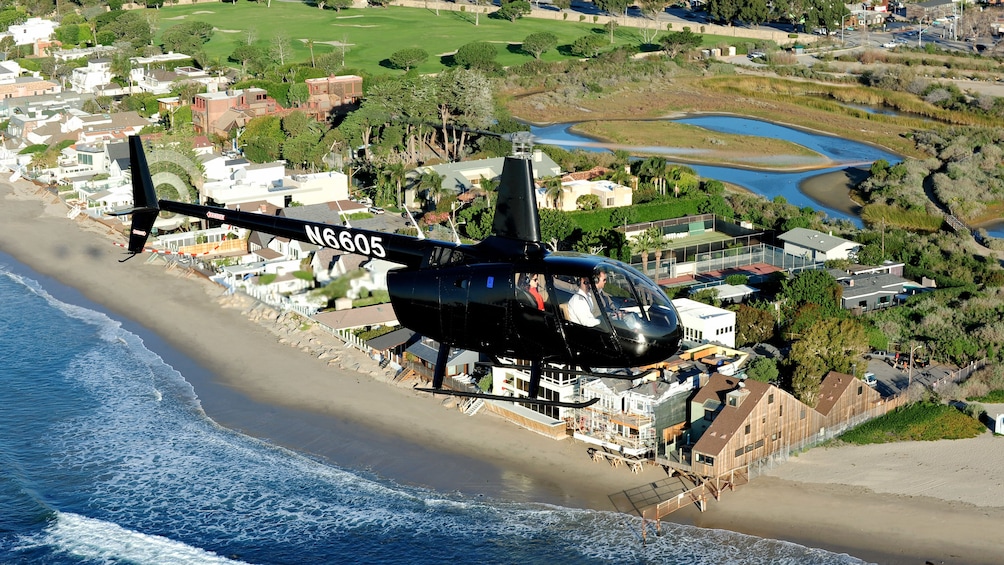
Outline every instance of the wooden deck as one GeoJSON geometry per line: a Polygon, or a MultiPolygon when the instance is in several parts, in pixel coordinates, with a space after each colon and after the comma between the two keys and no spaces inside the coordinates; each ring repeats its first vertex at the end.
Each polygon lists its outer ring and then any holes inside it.
{"type": "MultiPolygon", "coordinates": [[[[726,489],[734,491],[736,487],[749,482],[748,468],[743,467],[718,477],[701,477],[667,467],[663,467],[668,474],[666,478],[610,496],[611,501],[619,511],[642,517],[642,540],[646,540],[648,525],[654,524],[657,534],[661,534],[661,519],[673,512],[691,504],[696,505],[702,512],[706,510],[709,493],[715,500],[721,500],[721,495],[726,489]]],[[[601,452],[600,459],[612,460],[609,456],[614,454],[601,452]]],[[[597,453],[591,453],[595,461],[597,453]]]]}

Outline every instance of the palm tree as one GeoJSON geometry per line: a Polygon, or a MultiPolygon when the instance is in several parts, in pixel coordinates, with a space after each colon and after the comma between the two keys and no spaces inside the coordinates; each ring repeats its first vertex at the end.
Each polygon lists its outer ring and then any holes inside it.
{"type": "Polygon", "coordinates": [[[423,173],[419,179],[418,184],[418,188],[427,190],[427,198],[431,200],[435,203],[438,203],[439,199],[445,194],[445,190],[443,184],[444,177],[434,171],[430,170],[423,173]]]}
{"type": "Polygon", "coordinates": [[[643,269],[642,270],[643,274],[648,275],[648,268],[649,254],[657,246],[653,238],[653,234],[651,228],[639,234],[632,240],[631,245],[633,251],[641,255],[643,269]]]}
{"type": "Polygon", "coordinates": [[[542,181],[546,189],[545,196],[555,209],[560,209],[563,200],[564,192],[560,177],[556,176],[546,178],[542,181]]]}
{"type": "Polygon", "coordinates": [[[311,58],[311,66],[315,68],[314,47],[314,39],[307,39],[306,44],[310,52],[311,58]]]}
{"type": "Polygon", "coordinates": [[[403,163],[396,163],[388,166],[386,170],[388,174],[389,181],[396,185],[397,204],[399,208],[403,206],[403,186],[407,178],[407,169],[403,163]]]}
{"type": "Polygon", "coordinates": [[[654,245],[655,266],[653,280],[657,281],[660,271],[661,261],[666,240],[661,228],[654,226],[645,231],[651,233],[652,241],[654,245]]]}

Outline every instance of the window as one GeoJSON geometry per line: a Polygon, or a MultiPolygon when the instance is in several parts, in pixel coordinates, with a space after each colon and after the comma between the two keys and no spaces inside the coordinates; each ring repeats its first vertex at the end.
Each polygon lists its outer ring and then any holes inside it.
{"type": "Polygon", "coordinates": [[[745,434],[749,434],[751,430],[751,428],[750,424],[746,424],[745,427],[745,434]]]}
{"type": "Polygon", "coordinates": [[[861,385],[859,385],[857,390],[857,394],[860,395],[864,394],[863,393],[863,386],[861,385]]]}
{"type": "Polygon", "coordinates": [[[754,448],[754,445],[752,444],[748,444],[747,446],[746,444],[745,451],[747,453],[752,452],[754,448]]]}
{"type": "Polygon", "coordinates": [[[768,395],[768,403],[770,404],[774,403],[774,394],[772,393],[768,395]]]}
{"type": "Polygon", "coordinates": [[[741,447],[735,451],[735,457],[739,457],[743,455],[744,453],[744,449],[741,447]]]}
{"type": "Polygon", "coordinates": [[[84,165],[93,165],[93,156],[89,154],[82,153],[78,153],[78,163],[84,165]]]}
{"type": "Polygon", "coordinates": [[[764,446],[765,442],[762,438],[761,440],[757,441],[755,445],[753,446],[756,448],[760,448],[764,446]]]}
{"type": "Polygon", "coordinates": [[[802,408],[800,416],[800,419],[805,419],[806,415],[806,411],[805,408],[802,408]]]}

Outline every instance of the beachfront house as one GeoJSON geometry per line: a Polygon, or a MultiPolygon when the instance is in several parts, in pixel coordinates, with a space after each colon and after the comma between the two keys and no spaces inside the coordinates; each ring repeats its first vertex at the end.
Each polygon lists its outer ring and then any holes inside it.
{"type": "Polygon", "coordinates": [[[688,425],[681,433],[660,433],[661,439],[655,461],[682,471],[709,478],[721,478],[736,473],[746,474],[748,465],[768,458],[777,452],[800,448],[828,438],[850,427],[885,413],[893,405],[883,402],[878,392],[853,376],[831,371],[822,379],[816,407],[810,407],[775,385],[716,373],[690,400],[688,425]]]}
{"type": "Polygon", "coordinates": [[[581,394],[583,401],[599,397],[599,402],[580,411],[573,435],[578,440],[598,446],[602,449],[632,458],[652,458],[656,448],[656,422],[658,418],[675,420],[672,413],[679,417],[679,424],[684,421],[686,401],[699,385],[703,369],[697,369],[694,363],[676,367],[684,370],[674,371],[663,369],[653,369],[634,379],[606,377],[587,379],[581,385],[581,394]]]}
{"type": "Polygon", "coordinates": [[[814,262],[824,262],[829,260],[846,259],[854,259],[862,244],[847,240],[814,230],[803,228],[795,228],[777,237],[784,242],[784,253],[798,257],[803,257],[814,262]]]}

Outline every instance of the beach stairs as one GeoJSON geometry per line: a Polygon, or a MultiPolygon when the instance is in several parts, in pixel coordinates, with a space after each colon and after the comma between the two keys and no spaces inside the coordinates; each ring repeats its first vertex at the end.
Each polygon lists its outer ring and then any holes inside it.
{"type": "Polygon", "coordinates": [[[462,411],[465,415],[472,416],[478,413],[485,405],[484,399],[478,398],[471,398],[464,402],[461,408],[462,411]]]}
{"type": "Polygon", "coordinates": [[[67,214],[67,219],[73,220],[77,218],[81,214],[82,210],[81,206],[74,205],[76,206],[71,207],[67,214]]]}

